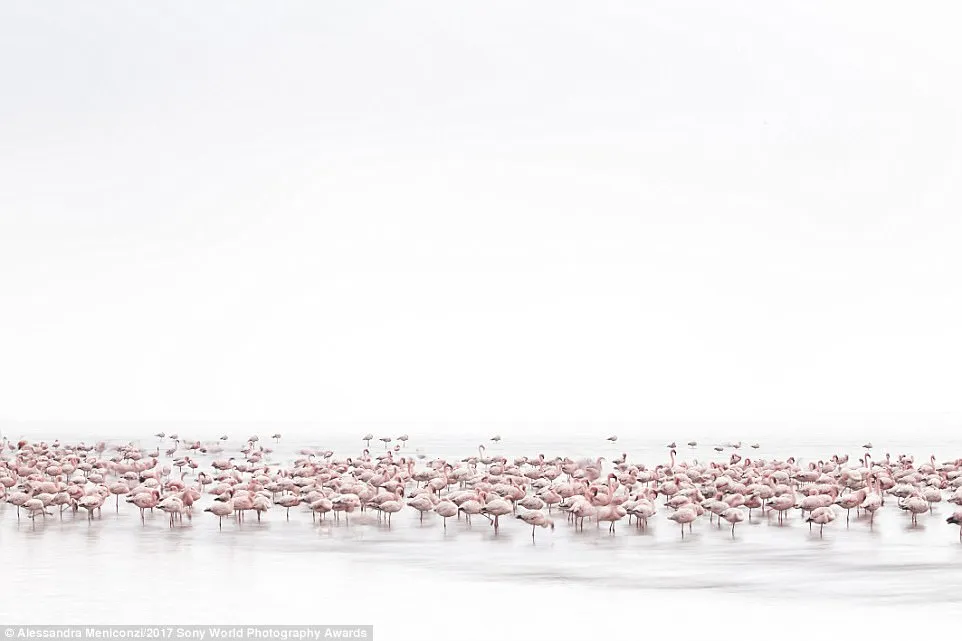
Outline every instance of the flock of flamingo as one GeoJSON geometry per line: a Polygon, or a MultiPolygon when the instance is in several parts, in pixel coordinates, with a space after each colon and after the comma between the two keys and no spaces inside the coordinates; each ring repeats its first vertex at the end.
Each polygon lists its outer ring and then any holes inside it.
{"type": "MultiPolygon", "coordinates": [[[[100,518],[105,503],[120,513],[122,500],[138,509],[145,525],[147,510],[165,512],[170,528],[182,526],[201,502],[222,528],[225,518],[242,524],[252,511],[258,520],[276,506],[289,521],[291,508],[309,510],[313,520],[331,518],[348,526],[350,513],[371,510],[389,528],[393,515],[406,509],[416,511],[420,521],[433,512],[446,530],[450,517],[463,518],[467,527],[478,514],[498,533],[502,517],[513,515],[531,528],[532,540],[538,528],[555,528],[554,515],[582,531],[585,520],[606,524],[611,534],[622,519],[644,529],[659,512],[679,526],[682,539],[697,519],[725,521],[736,537],[735,525],[754,516],[783,524],[794,509],[822,537],[825,526],[843,516],[848,525],[853,509],[872,528],[876,512],[887,506],[904,511],[914,526],[944,500],[962,507],[962,459],[938,463],[934,456],[919,464],[905,454],[874,461],[867,443],[862,459],[839,455],[801,465],[795,460],[753,460],[740,454],[741,442],[713,448],[718,452],[731,451],[723,460],[705,463],[678,461],[675,442],[667,445],[665,460],[651,467],[628,460],[626,453],[612,461],[537,456],[513,458],[487,454],[483,444],[476,454],[458,460],[428,459],[422,454],[403,456],[409,437],[383,438],[384,452],[373,456],[370,450],[371,433],[360,439],[368,445],[354,457],[337,457],[333,451],[300,450],[297,460],[285,465],[268,462],[272,451],[253,435],[230,457],[225,458],[229,437],[206,443],[159,433],[158,445],[149,450],[130,443],[119,445],[1,440],[0,448],[0,497],[36,527],[38,517],[76,518],[81,509],[89,520],[100,518]]],[[[945,520],[958,527],[962,542],[962,513],[960,509],[945,520]]]]}

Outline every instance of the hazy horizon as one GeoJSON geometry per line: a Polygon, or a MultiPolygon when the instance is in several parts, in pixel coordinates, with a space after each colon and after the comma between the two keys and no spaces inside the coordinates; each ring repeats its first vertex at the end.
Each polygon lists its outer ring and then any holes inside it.
{"type": "MultiPolygon", "coordinates": [[[[750,443],[762,442],[765,456],[788,456],[786,448],[803,443],[860,451],[863,443],[872,442],[882,451],[894,444],[938,450],[940,455],[955,456],[958,452],[950,448],[962,444],[962,416],[932,413],[900,416],[854,415],[787,417],[746,421],[732,420],[658,420],[627,422],[476,422],[469,421],[421,422],[359,421],[353,422],[223,420],[219,421],[88,421],[0,420],[0,434],[12,440],[23,436],[42,439],[101,438],[152,442],[155,432],[178,433],[182,439],[215,440],[226,433],[233,442],[242,442],[255,433],[268,443],[270,434],[280,431],[286,441],[304,444],[361,446],[360,437],[367,433],[394,438],[403,433],[410,434],[412,446],[418,447],[449,438],[463,446],[472,442],[491,444],[488,439],[496,434],[502,436],[502,446],[510,451],[536,443],[547,445],[560,439],[574,439],[599,450],[631,450],[642,444],[678,442],[683,456],[693,453],[684,444],[695,439],[704,447],[741,441],[746,452],[750,443]],[[613,434],[620,439],[612,445],[604,439],[613,434]]],[[[371,445],[376,452],[384,447],[376,441],[371,445]]]]}

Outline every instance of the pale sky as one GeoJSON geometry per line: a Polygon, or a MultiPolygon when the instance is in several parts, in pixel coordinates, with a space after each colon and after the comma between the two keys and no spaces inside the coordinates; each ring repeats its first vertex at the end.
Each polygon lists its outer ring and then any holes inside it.
{"type": "Polygon", "coordinates": [[[800,413],[962,413],[962,4],[888,2],[237,2],[23,2],[0,6],[0,420],[612,421],[757,419],[800,413]]]}

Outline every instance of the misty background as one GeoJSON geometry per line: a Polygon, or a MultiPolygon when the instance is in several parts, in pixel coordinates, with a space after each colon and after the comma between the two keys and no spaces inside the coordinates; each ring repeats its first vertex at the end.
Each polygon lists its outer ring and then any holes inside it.
{"type": "Polygon", "coordinates": [[[671,2],[327,2],[5,2],[0,12],[0,416],[8,426],[25,421],[289,421],[337,424],[552,426],[577,432],[588,424],[636,431],[655,424],[797,426],[813,420],[862,434],[877,425],[958,432],[962,383],[962,179],[962,46],[957,3],[671,2]]]}

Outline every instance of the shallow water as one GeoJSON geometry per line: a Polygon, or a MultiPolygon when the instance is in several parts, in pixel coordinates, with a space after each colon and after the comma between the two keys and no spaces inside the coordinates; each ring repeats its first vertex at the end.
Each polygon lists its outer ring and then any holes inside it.
{"type": "MultiPolygon", "coordinates": [[[[14,506],[0,506],[0,548],[3,554],[0,621],[132,623],[263,622],[378,623],[378,638],[404,638],[424,632],[410,608],[458,627],[461,614],[440,607],[455,594],[460,604],[470,594],[484,602],[494,593],[536,608],[563,609],[567,599],[587,603],[614,600],[653,604],[735,602],[734,608],[839,607],[885,609],[932,608],[939,616],[962,612],[962,548],[957,529],[943,522],[954,506],[944,502],[913,527],[891,498],[876,516],[874,526],[853,514],[847,527],[844,513],[819,536],[792,511],[784,526],[757,511],[734,531],[701,518],[684,538],[662,509],[643,530],[619,521],[614,534],[591,523],[578,532],[558,514],[554,531],[538,528],[533,542],[530,527],[508,518],[497,536],[484,518],[449,519],[446,530],[437,514],[426,514],[423,524],[411,508],[395,515],[389,528],[370,513],[353,513],[348,521],[313,521],[306,508],[291,509],[289,521],[276,505],[259,524],[252,516],[240,525],[227,519],[219,532],[216,518],[199,511],[212,499],[205,494],[192,519],[170,530],[167,517],[158,511],[141,524],[138,510],[121,499],[118,513],[111,498],[92,522],[82,514],[18,522],[14,506]]],[[[662,440],[621,438],[614,446],[595,436],[573,436],[556,442],[532,436],[488,444],[488,454],[614,457],[625,451],[631,460],[653,465],[669,460],[662,440]]],[[[752,451],[745,442],[739,453],[749,457],[818,460],[838,454],[862,455],[860,443],[827,444],[784,440],[752,451]]],[[[358,453],[363,445],[355,438],[328,436],[320,440],[301,434],[282,438],[269,459],[288,464],[303,448],[334,449],[338,456],[358,453]]],[[[476,452],[479,437],[413,436],[401,453],[458,459],[476,452]]],[[[914,453],[918,462],[933,452],[939,460],[962,455],[962,443],[944,442],[936,449],[899,441],[876,443],[875,453],[914,453]]],[[[725,460],[731,450],[719,455],[708,441],[696,448],[678,447],[680,459],[725,460]]],[[[229,441],[224,453],[193,456],[203,464],[241,447],[241,437],[229,441]]],[[[151,450],[158,440],[136,433],[141,446],[151,450]]],[[[181,431],[181,436],[210,440],[216,435],[181,431]]],[[[87,443],[115,434],[87,434],[87,443]]],[[[372,453],[384,448],[374,440],[372,453]]]]}

